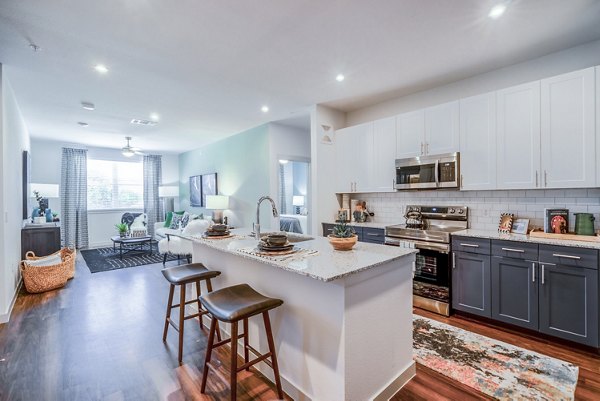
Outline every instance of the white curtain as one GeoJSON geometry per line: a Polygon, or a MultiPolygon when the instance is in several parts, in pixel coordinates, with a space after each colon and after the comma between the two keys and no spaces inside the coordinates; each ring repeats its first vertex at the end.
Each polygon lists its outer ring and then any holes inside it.
{"type": "Polygon", "coordinates": [[[143,158],[143,172],[144,210],[147,216],[147,227],[148,235],[153,236],[154,234],[154,224],[157,222],[163,221],[163,216],[162,203],[160,202],[158,190],[162,180],[162,170],[161,155],[145,155],[143,158]]]}
{"type": "Polygon", "coordinates": [[[88,234],[87,203],[87,150],[82,149],[62,148],[62,167],[60,192],[61,204],[61,241],[64,246],[75,248],[87,248],[89,243],[88,234]]]}

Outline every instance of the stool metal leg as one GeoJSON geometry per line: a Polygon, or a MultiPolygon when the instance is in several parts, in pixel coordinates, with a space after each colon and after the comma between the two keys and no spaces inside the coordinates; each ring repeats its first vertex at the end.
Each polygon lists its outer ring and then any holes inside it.
{"type": "Polygon", "coordinates": [[[207,342],[206,355],[205,357],[203,373],[201,385],[201,393],[204,394],[206,386],[208,373],[209,369],[208,365],[211,359],[215,333],[217,320],[214,318],[212,318],[210,327],[208,340],[207,342]]]}
{"type": "Polygon", "coordinates": [[[271,358],[278,395],[279,399],[283,399],[283,393],[280,378],[277,360],[272,331],[269,316],[268,311],[263,312],[263,318],[268,342],[269,350],[271,354],[271,358]]]}
{"type": "Polygon", "coordinates": [[[236,401],[237,397],[237,351],[238,329],[238,322],[236,321],[231,323],[231,360],[230,381],[231,401],[236,401]]]}
{"type": "MultiPolygon", "coordinates": [[[[244,343],[244,362],[246,365],[249,361],[249,351],[248,344],[249,340],[248,325],[248,319],[246,318],[247,319],[243,319],[244,343]]],[[[250,366],[246,367],[246,371],[250,371],[250,366]]]]}
{"type": "Polygon", "coordinates": [[[169,325],[169,321],[171,313],[173,297],[174,293],[174,285],[170,283],[168,302],[165,320],[164,330],[163,335],[163,342],[167,341],[166,340],[169,325]]]}
{"type": "Polygon", "coordinates": [[[180,366],[182,363],[183,341],[184,336],[184,332],[185,310],[185,304],[186,284],[182,284],[180,287],[180,302],[179,309],[180,307],[179,320],[179,340],[178,355],[178,359],[180,366]]]}

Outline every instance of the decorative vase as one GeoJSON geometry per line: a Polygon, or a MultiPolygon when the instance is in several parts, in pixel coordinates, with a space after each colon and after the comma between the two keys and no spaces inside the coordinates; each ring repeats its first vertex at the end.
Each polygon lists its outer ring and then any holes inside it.
{"type": "Polygon", "coordinates": [[[330,234],[328,237],[330,243],[335,250],[342,251],[347,251],[351,250],[356,243],[358,238],[356,234],[350,237],[342,238],[336,237],[330,234]]]}
{"type": "Polygon", "coordinates": [[[125,232],[121,232],[119,233],[120,237],[121,238],[126,238],[127,233],[125,232]]]}

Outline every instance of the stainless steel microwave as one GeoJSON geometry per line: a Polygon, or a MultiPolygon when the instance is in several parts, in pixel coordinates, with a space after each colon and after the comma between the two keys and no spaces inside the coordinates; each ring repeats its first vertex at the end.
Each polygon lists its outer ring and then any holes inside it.
{"type": "Polygon", "coordinates": [[[395,188],[399,190],[406,189],[425,189],[448,188],[459,188],[460,184],[460,153],[455,153],[416,157],[396,160],[396,175],[395,188]]]}

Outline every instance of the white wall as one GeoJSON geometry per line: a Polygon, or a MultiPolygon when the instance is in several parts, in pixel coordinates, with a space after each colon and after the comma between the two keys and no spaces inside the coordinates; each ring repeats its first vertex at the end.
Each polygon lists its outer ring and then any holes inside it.
{"type": "MultiPolygon", "coordinates": [[[[138,156],[127,158],[121,154],[120,149],[114,149],[90,147],[81,144],[32,139],[31,144],[31,182],[47,184],[61,184],[61,169],[62,147],[88,148],[88,159],[95,159],[121,161],[141,161],[142,157],[138,156]]],[[[115,235],[114,224],[119,222],[124,211],[120,210],[112,211],[89,211],[88,216],[88,231],[90,248],[111,245],[110,237],[115,235]]],[[[167,185],[177,185],[179,179],[178,160],[178,155],[172,154],[162,154],[162,184],[167,185]]],[[[60,198],[49,198],[49,207],[60,214],[60,198]]],[[[176,198],[174,207],[178,208],[178,199],[176,198]]],[[[130,210],[134,212],[141,212],[141,210],[130,210]]]]}
{"type": "Polygon", "coordinates": [[[0,209],[2,213],[3,224],[0,236],[0,323],[8,321],[20,282],[19,262],[21,258],[21,230],[23,222],[22,215],[22,152],[30,147],[29,134],[13,91],[8,80],[9,75],[4,66],[0,65],[1,107],[0,117],[1,127],[2,171],[0,175],[0,209]]]}
{"type": "MultiPolygon", "coordinates": [[[[303,161],[310,162],[311,152],[311,141],[310,128],[302,129],[283,125],[275,123],[268,124],[269,136],[269,153],[270,195],[278,205],[279,183],[279,159],[303,161]]],[[[274,224],[271,220],[269,226],[272,228],[274,224]]],[[[261,224],[266,228],[268,227],[265,223],[261,224]]],[[[310,204],[306,206],[310,211],[310,204]]]]}
{"type": "Polygon", "coordinates": [[[568,72],[593,66],[600,65],[600,40],[574,47],[538,58],[496,70],[432,89],[393,99],[347,113],[347,126],[351,126],[381,118],[390,116],[434,105],[496,90],[568,72]]]}
{"type": "Polygon", "coordinates": [[[340,207],[336,196],[334,192],[336,177],[330,172],[335,171],[334,165],[335,159],[334,146],[323,143],[321,140],[323,133],[322,125],[324,125],[332,127],[330,135],[335,140],[334,130],[346,126],[346,117],[345,113],[339,111],[322,105],[315,105],[311,111],[311,169],[312,185],[311,205],[312,215],[309,220],[312,227],[312,235],[320,235],[321,231],[321,222],[330,221],[334,211],[340,207]]]}

